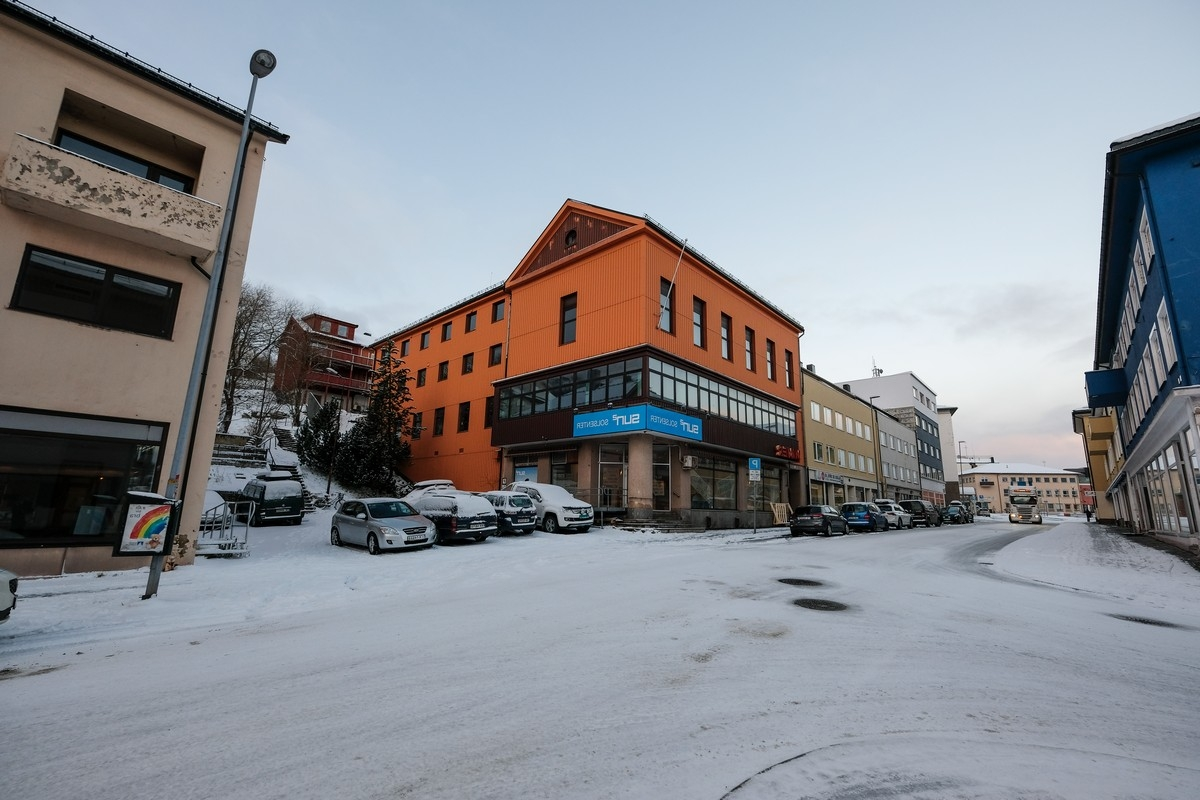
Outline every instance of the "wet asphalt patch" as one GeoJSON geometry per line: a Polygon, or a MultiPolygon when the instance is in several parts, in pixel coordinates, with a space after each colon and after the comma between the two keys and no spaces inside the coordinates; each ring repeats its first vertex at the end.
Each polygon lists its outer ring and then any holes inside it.
{"type": "Polygon", "coordinates": [[[1187,626],[1161,620],[1145,617],[1117,614],[1108,614],[1111,618],[1147,625],[1161,627],[1181,629],[1187,629],[1187,626]]]}
{"type": "Polygon", "coordinates": [[[823,586],[824,582],[815,580],[799,578],[780,578],[777,582],[792,586],[815,587],[823,586]]]}

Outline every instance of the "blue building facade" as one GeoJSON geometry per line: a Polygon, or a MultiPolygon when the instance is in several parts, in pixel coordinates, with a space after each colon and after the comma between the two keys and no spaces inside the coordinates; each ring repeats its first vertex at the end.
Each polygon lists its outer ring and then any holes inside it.
{"type": "Polygon", "coordinates": [[[1116,423],[1103,432],[1110,437],[1104,462],[1110,479],[1107,493],[1122,522],[1185,547],[1198,549],[1200,467],[1196,458],[1200,417],[1200,161],[1200,115],[1114,142],[1107,154],[1094,364],[1086,379],[1089,408],[1108,413],[1116,423]]]}

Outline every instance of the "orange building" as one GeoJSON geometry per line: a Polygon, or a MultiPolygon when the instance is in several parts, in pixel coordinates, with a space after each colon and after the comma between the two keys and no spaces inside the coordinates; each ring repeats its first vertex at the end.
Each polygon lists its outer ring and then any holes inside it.
{"type": "Polygon", "coordinates": [[[716,528],[750,523],[749,509],[769,510],[771,502],[803,502],[798,340],[803,326],[650,219],[567,200],[507,280],[375,343],[391,342],[410,373],[417,432],[409,478],[451,478],[461,488],[485,491],[521,479],[560,484],[597,507],[597,514],[642,518],[669,515],[716,528]]]}

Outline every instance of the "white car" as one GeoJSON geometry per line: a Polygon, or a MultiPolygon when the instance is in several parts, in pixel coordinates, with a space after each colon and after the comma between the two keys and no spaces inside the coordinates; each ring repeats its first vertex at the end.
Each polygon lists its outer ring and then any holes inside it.
{"type": "Polygon", "coordinates": [[[506,490],[526,493],[533,501],[537,511],[537,525],[549,534],[560,531],[575,532],[586,532],[592,526],[594,519],[593,507],[586,502],[578,499],[564,488],[553,484],[548,484],[523,481],[509,484],[506,490]]]}
{"type": "Polygon", "coordinates": [[[7,621],[16,603],[17,598],[18,580],[18,575],[0,568],[0,623],[7,621]]]}
{"type": "Polygon", "coordinates": [[[897,529],[913,528],[913,515],[895,502],[881,501],[877,503],[879,508],[885,515],[888,519],[889,527],[893,527],[897,529]]]}

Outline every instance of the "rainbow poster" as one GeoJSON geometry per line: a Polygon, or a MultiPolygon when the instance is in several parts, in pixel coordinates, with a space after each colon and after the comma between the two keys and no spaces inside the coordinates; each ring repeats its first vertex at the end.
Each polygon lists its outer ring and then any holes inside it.
{"type": "Polygon", "coordinates": [[[147,504],[131,503],[128,508],[120,550],[124,553],[154,554],[163,552],[170,524],[172,504],[147,504]]]}

